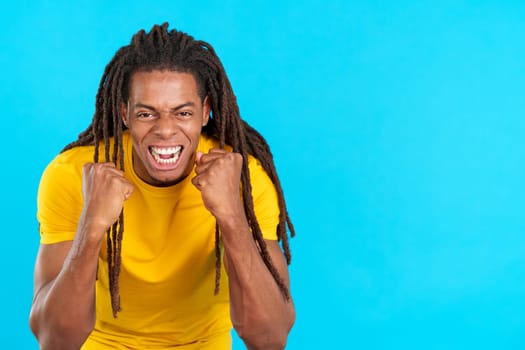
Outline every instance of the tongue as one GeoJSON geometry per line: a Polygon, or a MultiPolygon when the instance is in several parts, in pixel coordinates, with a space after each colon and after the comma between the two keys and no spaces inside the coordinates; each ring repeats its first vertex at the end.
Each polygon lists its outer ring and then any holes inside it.
{"type": "Polygon", "coordinates": [[[162,159],[169,159],[173,158],[173,154],[159,154],[159,157],[162,159]]]}

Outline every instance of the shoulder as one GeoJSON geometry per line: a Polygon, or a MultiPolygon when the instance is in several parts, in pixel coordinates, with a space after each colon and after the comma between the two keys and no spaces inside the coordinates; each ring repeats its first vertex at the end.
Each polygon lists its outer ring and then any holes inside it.
{"type": "Polygon", "coordinates": [[[37,202],[37,218],[40,225],[41,238],[41,242],[45,244],[55,243],[73,239],[78,219],[81,213],[82,203],[82,168],[85,163],[93,161],[93,147],[83,146],[74,148],[59,154],[48,164],[41,177],[38,189],[37,202]]]}
{"type": "Polygon", "coordinates": [[[68,169],[75,172],[81,171],[83,165],[89,162],[93,162],[94,146],[79,146],[81,147],[76,147],[58,154],[48,165],[45,172],[51,172],[62,171],[68,169]]]}
{"type": "Polygon", "coordinates": [[[251,193],[256,217],[264,238],[268,240],[277,240],[277,226],[279,223],[279,216],[280,212],[278,195],[275,185],[259,160],[252,156],[248,156],[248,166],[250,174],[251,193]]]}
{"type": "Polygon", "coordinates": [[[41,175],[38,193],[38,198],[39,204],[43,204],[43,201],[47,201],[51,198],[69,198],[81,196],[82,169],[84,165],[89,162],[93,162],[94,146],[78,146],[58,154],[47,166],[41,175]]]}
{"type": "Polygon", "coordinates": [[[48,164],[43,173],[40,180],[40,195],[45,193],[51,195],[59,189],[63,190],[64,188],[71,187],[75,188],[80,186],[82,175],[82,169],[84,164],[93,161],[93,156],[94,146],[82,146],[80,147],[76,147],[59,154],[48,164]]]}

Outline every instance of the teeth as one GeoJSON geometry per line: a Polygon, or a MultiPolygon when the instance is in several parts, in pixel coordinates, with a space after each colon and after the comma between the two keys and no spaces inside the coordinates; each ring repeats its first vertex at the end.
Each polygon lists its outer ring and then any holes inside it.
{"type": "Polygon", "coordinates": [[[171,164],[175,163],[178,159],[179,158],[178,155],[175,157],[167,159],[159,158],[155,156],[154,157],[157,162],[161,164],[171,164]]]}
{"type": "Polygon", "coordinates": [[[180,155],[180,152],[182,148],[181,146],[176,146],[178,147],[169,147],[165,148],[155,147],[150,147],[150,152],[156,161],[157,162],[161,164],[171,164],[176,163],[180,155]],[[169,156],[169,158],[167,158],[164,156],[169,156]]]}
{"type": "Polygon", "coordinates": [[[161,147],[152,147],[150,148],[153,154],[154,153],[158,154],[167,155],[177,153],[181,150],[181,146],[176,146],[178,147],[159,148],[161,147]]]}

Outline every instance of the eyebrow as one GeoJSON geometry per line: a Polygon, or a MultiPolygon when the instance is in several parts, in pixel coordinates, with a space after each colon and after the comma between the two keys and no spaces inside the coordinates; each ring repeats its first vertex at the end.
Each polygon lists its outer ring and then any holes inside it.
{"type": "MultiPolygon", "coordinates": [[[[171,112],[173,112],[186,107],[195,107],[195,103],[193,102],[186,102],[170,109],[171,112]]],[[[155,111],[156,110],[155,107],[146,104],[140,103],[135,103],[133,107],[135,109],[140,108],[144,108],[155,111]]]]}

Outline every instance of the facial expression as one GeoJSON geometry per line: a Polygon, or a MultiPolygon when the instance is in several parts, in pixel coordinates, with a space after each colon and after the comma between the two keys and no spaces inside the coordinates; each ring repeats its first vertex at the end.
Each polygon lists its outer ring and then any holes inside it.
{"type": "Polygon", "coordinates": [[[194,165],[196,149],[198,145],[202,127],[208,123],[210,109],[207,97],[203,102],[198,94],[197,84],[192,74],[163,70],[156,70],[148,72],[144,71],[135,72],[131,77],[128,103],[122,106],[123,119],[130,132],[133,146],[133,167],[138,176],[146,183],[157,186],[169,186],[177,183],[189,175],[194,165]]]}

